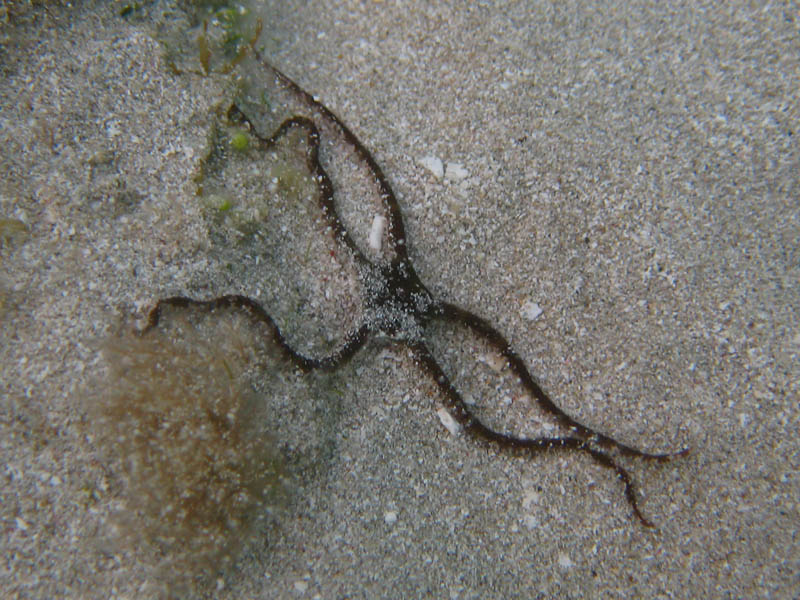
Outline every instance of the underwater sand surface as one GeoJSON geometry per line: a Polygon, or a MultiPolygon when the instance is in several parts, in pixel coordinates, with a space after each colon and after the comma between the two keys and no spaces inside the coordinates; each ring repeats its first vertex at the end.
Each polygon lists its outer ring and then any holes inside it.
{"type": "MultiPolygon", "coordinates": [[[[201,340],[188,348],[210,366],[195,370],[186,389],[199,397],[227,376],[238,407],[207,425],[264,436],[262,454],[284,478],[257,514],[223,497],[208,532],[251,530],[237,548],[209,539],[200,546],[225,569],[196,579],[198,565],[173,560],[177,534],[129,490],[149,490],[130,456],[115,455],[115,429],[97,415],[97,403],[125,402],[140,380],[121,377],[117,356],[152,351],[126,341],[159,297],[240,294],[259,299],[297,346],[310,353],[334,347],[363,310],[347,254],[327,237],[293,139],[273,155],[231,149],[235,128],[224,115],[246,86],[257,87],[258,66],[244,60],[241,73],[204,75],[195,40],[203,28],[168,3],[147,6],[122,17],[118,2],[22,9],[0,28],[0,220],[0,462],[3,466],[0,587],[9,598],[137,598],[187,594],[223,598],[580,598],[799,597],[800,377],[798,148],[797,143],[800,15],[792,5],[667,6],[660,2],[580,3],[263,3],[259,49],[352,128],[386,173],[403,209],[412,263],[433,294],[482,315],[502,331],[555,402],[576,418],[637,448],[663,452],[691,446],[690,456],[665,464],[622,458],[638,485],[642,509],[658,529],[645,529],[633,516],[619,480],[582,454],[562,453],[523,459],[488,450],[442,424],[437,389],[400,346],[373,344],[335,373],[299,375],[245,318],[198,321],[201,340]],[[137,526],[150,543],[129,535],[137,526]]],[[[496,427],[530,436],[560,433],[509,383],[491,351],[462,331],[436,327],[430,333],[434,353],[483,418],[496,427]]],[[[345,220],[366,248],[377,200],[361,172],[323,131],[345,220]]],[[[217,446],[222,462],[240,446],[217,446]]]]}

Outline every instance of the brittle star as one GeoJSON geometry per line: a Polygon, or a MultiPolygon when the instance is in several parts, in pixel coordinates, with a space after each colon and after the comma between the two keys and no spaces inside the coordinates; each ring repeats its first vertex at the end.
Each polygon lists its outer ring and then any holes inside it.
{"type": "Polygon", "coordinates": [[[387,215],[387,240],[394,257],[385,264],[373,264],[348,233],[337,211],[332,181],[320,161],[320,133],[314,121],[306,116],[294,116],[284,121],[270,137],[262,137],[247,116],[233,103],[228,116],[249,128],[263,150],[271,148],[293,128],[305,133],[306,141],[306,164],[316,184],[319,204],[326,223],[336,239],[353,254],[365,293],[363,322],[347,334],[342,345],[332,354],[321,357],[306,356],[292,348],[273,319],[257,301],[243,295],[227,295],[205,301],[178,296],[161,299],[149,313],[144,332],[157,326],[164,306],[191,307],[211,311],[228,308],[244,311],[251,319],[267,326],[275,342],[296,367],[305,373],[316,369],[334,370],[353,357],[367,342],[371,336],[377,336],[405,346],[410,350],[414,363],[428,374],[441,392],[446,410],[464,432],[480,441],[514,453],[532,455],[546,451],[571,450],[586,453],[597,463],[613,471],[623,483],[626,500],[641,523],[649,528],[654,526],[640,510],[634,482],[629,472],[619,464],[609,450],[625,455],[660,461],[666,461],[686,454],[688,449],[662,454],[646,452],[625,444],[578,421],[559,407],[534,379],[523,361],[497,329],[484,319],[455,305],[435,298],[418,276],[408,256],[404,223],[397,199],[384,173],[371,154],[345,124],[330,110],[253,50],[255,57],[279,84],[324,119],[340,134],[374,179],[387,215]],[[435,359],[426,342],[425,328],[434,321],[443,321],[465,326],[487,342],[503,357],[528,394],[570,434],[558,437],[519,437],[491,429],[476,417],[435,359]]]}

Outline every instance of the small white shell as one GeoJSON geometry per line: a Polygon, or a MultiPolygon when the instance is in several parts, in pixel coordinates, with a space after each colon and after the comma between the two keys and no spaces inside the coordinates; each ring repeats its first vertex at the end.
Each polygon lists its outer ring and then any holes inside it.
{"type": "Polygon", "coordinates": [[[457,163],[452,163],[450,162],[446,164],[445,173],[445,179],[449,181],[460,181],[466,178],[470,174],[461,164],[457,163]]]}
{"type": "Polygon", "coordinates": [[[440,420],[444,426],[451,434],[455,436],[460,432],[461,428],[459,424],[446,409],[442,407],[437,410],[437,414],[440,420]]]}
{"type": "Polygon", "coordinates": [[[444,164],[440,158],[433,156],[425,156],[419,160],[420,164],[427,169],[438,179],[442,179],[444,175],[444,164]]]}
{"type": "Polygon", "coordinates": [[[521,315],[527,320],[532,321],[538,318],[542,314],[543,310],[537,303],[531,301],[527,301],[523,306],[521,311],[521,315]]]}
{"type": "Polygon", "coordinates": [[[386,218],[380,215],[374,215],[368,242],[370,248],[376,251],[380,251],[384,230],[387,222],[386,218]]]}

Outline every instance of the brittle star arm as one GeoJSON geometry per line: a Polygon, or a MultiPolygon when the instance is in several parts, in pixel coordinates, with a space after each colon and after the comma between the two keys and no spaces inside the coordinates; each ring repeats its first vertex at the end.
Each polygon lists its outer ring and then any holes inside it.
{"type": "MultiPolygon", "coordinates": [[[[366,148],[345,124],[330,110],[281,71],[268,62],[254,49],[254,55],[264,68],[273,73],[280,82],[312,109],[318,111],[322,117],[337,128],[341,133],[345,140],[354,150],[362,162],[366,164],[373,176],[378,186],[381,199],[387,212],[388,224],[388,232],[390,243],[396,254],[396,259],[402,261],[407,259],[407,248],[404,223],[397,199],[386,177],[377,162],[366,148]]],[[[315,154],[316,165],[319,166],[317,155],[315,154]]],[[[317,132],[317,146],[319,145],[319,136],[317,132]]]]}
{"type": "Polygon", "coordinates": [[[359,262],[364,263],[368,261],[348,232],[341,221],[335,207],[333,185],[329,176],[322,166],[319,159],[320,134],[315,123],[306,117],[295,116],[285,120],[269,138],[263,137],[244,113],[234,104],[228,112],[228,118],[245,124],[253,135],[259,140],[262,149],[266,150],[272,147],[294,127],[305,131],[307,147],[306,156],[306,164],[313,178],[319,193],[318,202],[325,218],[332,231],[335,238],[345,244],[359,262]]]}
{"type": "Polygon", "coordinates": [[[531,375],[524,362],[501,334],[484,319],[455,305],[442,302],[433,318],[440,319],[461,324],[471,329],[482,337],[506,359],[510,367],[528,393],[535,399],[542,409],[553,415],[560,425],[573,431],[579,438],[603,447],[617,449],[621,454],[662,461],[666,461],[688,453],[688,448],[672,453],[649,453],[620,442],[581,423],[563,411],[544,391],[531,375]]]}
{"type": "Polygon", "coordinates": [[[143,335],[158,325],[162,311],[162,307],[169,306],[181,308],[193,308],[203,311],[211,312],[222,309],[234,309],[242,311],[253,321],[267,327],[273,340],[296,367],[305,372],[318,369],[331,371],[350,359],[366,343],[370,329],[364,324],[347,335],[343,344],[332,354],[320,358],[308,357],[292,348],[288,343],[276,323],[258,302],[248,297],[240,295],[226,295],[207,301],[195,300],[187,297],[177,296],[159,300],[153,309],[149,312],[146,325],[142,331],[143,335]]]}
{"type": "Polygon", "coordinates": [[[634,513],[643,525],[649,528],[654,527],[653,523],[645,518],[639,507],[635,487],[630,473],[605,452],[591,447],[586,439],[573,436],[528,438],[518,437],[492,430],[475,417],[466,405],[462,397],[447,377],[425,344],[420,342],[413,344],[409,344],[416,363],[424,369],[431,376],[443,395],[446,408],[450,414],[462,427],[466,433],[478,439],[514,453],[532,455],[543,451],[572,450],[586,452],[599,464],[614,471],[625,487],[625,496],[634,513]]]}

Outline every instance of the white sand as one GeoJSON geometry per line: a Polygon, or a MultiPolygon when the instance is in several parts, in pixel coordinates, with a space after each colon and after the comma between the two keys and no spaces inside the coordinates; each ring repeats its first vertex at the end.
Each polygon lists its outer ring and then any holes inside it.
{"type": "MultiPolygon", "coordinates": [[[[433,293],[487,317],[505,333],[558,404],[580,419],[637,447],[661,452],[691,445],[690,457],[664,466],[626,458],[657,531],[645,530],[632,516],[617,480],[583,456],[569,454],[520,459],[488,452],[462,435],[453,437],[439,421],[437,392],[400,349],[371,347],[338,373],[298,382],[289,373],[273,397],[292,395],[300,409],[334,398],[338,403],[326,463],[302,481],[289,511],[209,594],[221,598],[550,598],[790,598],[800,596],[799,294],[798,111],[800,14],[790,4],[748,10],[748,3],[671,8],[660,2],[622,2],[600,9],[584,3],[437,3],[315,3],[291,7],[265,7],[263,43],[272,60],[341,117],[373,153],[395,188],[404,211],[413,263],[433,293]],[[428,156],[446,166],[442,180],[423,166],[428,156]],[[531,304],[543,309],[534,322],[525,316],[531,304]]],[[[118,3],[30,11],[2,28],[0,95],[0,218],[21,220],[31,228],[27,239],[6,243],[0,255],[0,444],[1,588],[8,597],[147,597],[157,589],[133,552],[107,552],[99,540],[118,495],[86,434],[84,398],[102,366],[95,349],[101,341],[160,297],[177,293],[206,297],[233,292],[270,299],[284,293],[254,271],[248,279],[223,267],[237,255],[214,250],[192,182],[216,116],[231,94],[226,78],[171,74],[149,19],[118,17],[118,3]]],[[[497,397],[491,422],[536,433],[519,401],[497,397]]],[[[491,375],[490,358],[463,365],[459,381],[491,375]]],[[[435,330],[440,354],[449,333],[435,330]]]]}

